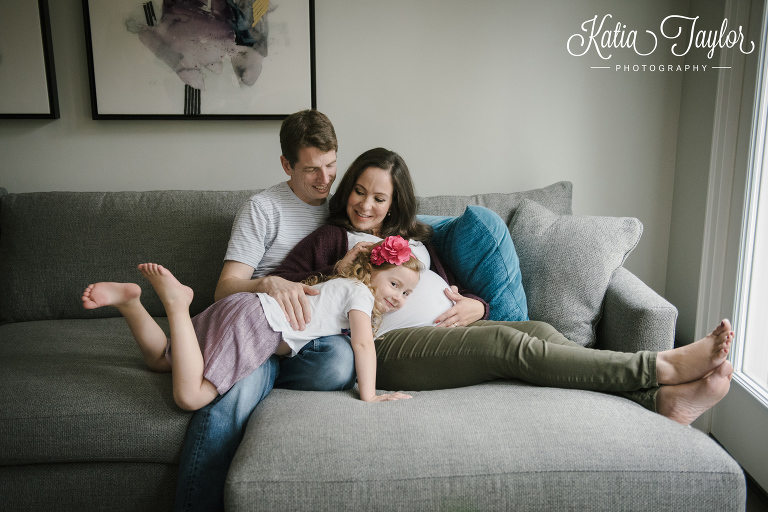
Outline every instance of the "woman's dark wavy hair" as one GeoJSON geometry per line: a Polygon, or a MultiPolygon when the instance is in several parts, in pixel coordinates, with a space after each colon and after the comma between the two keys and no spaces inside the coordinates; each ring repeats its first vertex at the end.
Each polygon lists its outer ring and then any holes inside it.
{"type": "Polygon", "coordinates": [[[432,233],[431,226],[417,220],[416,215],[418,205],[412,180],[406,164],[400,155],[384,148],[375,148],[365,152],[358,156],[345,172],[335,192],[329,202],[329,223],[342,227],[349,231],[356,231],[347,214],[346,207],[350,196],[353,192],[355,184],[364,171],[370,168],[377,168],[389,171],[393,186],[392,202],[388,213],[383,222],[379,236],[384,239],[388,236],[398,235],[406,239],[418,240],[424,242],[428,240],[432,233]]]}

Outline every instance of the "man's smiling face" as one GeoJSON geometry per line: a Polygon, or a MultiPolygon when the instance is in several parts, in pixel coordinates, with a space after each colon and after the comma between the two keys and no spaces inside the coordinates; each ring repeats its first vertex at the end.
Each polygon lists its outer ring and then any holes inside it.
{"type": "Polygon", "coordinates": [[[288,185],[297,197],[306,203],[315,206],[323,204],[330,192],[331,186],[336,176],[337,169],[336,164],[336,151],[325,152],[313,147],[306,147],[299,150],[299,159],[292,168],[285,157],[281,157],[281,162],[284,170],[290,177],[288,185]]]}

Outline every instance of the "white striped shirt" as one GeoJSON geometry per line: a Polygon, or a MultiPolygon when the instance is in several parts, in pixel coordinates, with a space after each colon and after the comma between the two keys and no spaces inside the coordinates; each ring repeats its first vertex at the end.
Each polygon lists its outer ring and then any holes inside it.
{"type": "Polygon", "coordinates": [[[296,196],[286,182],[282,182],[251,197],[241,209],[235,219],[225,259],[247,264],[255,269],[252,278],[262,277],[269,274],[279,265],[298,242],[326,222],[328,215],[328,201],[319,206],[309,205],[296,196]]]}

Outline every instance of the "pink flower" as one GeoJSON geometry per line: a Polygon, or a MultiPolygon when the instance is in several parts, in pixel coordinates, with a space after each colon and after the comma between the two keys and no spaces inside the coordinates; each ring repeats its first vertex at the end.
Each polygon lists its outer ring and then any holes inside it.
{"type": "Polygon", "coordinates": [[[383,242],[372,250],[370,258],[371,263],[375,265],[380,265],[386,262],[395,265],[400,265],[410,259],[411,255],[411,250],[407,241],[399,236],[391,236],[386,238],[383,242]]]}

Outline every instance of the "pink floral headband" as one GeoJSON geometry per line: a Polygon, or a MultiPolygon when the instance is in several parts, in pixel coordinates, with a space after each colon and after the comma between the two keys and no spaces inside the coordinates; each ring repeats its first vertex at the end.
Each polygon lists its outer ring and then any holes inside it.
{"type": "Polygon", "coordinates": [[[406,240],[399,236],[389,236],[379,245],[374,248],[371,252],[370,259],[371,263],[378,266],[386,262],[395,265],[400,265],[410,259],[411,255],[411,248],[406,240]]]}

